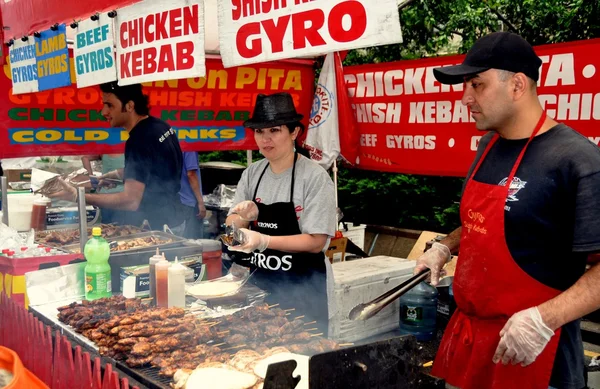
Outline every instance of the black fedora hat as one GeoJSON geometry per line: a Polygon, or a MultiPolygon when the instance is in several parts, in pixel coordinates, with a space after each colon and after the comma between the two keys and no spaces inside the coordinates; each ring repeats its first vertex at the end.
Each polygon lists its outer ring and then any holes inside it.
{"type": "Polygon", "coordinates": [[[258,129],[277,126],[293,122],[300,121],[304,115],[297,113],[291,95],[285,92],[268,95],[260,94],[257,97],[252,117],[243,123],[245,127],[253,129],[258,129]]]}

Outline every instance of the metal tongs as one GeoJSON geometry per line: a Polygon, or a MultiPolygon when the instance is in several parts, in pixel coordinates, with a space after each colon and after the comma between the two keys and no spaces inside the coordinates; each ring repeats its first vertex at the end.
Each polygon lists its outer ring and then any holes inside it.
{"type": "Polygon", "coordinates": [[[234,222],[233,224],[225,227],[225,233],[219,236],[220,240],[228,247],[243,245],[246,241],[246,237],[243,232],[241,232],[239,228],[238,229],[234,222]]]}
{"type": "Polygon", "coordinates": [[[351,320],[367,320],[375,315],[388,305],[427,278],[430,273],[430,269],[426,269],[420,273],[410,278],[394,288],[369,302],[360,304],[354,307],[350,312],[348,318],[351,320]]]}

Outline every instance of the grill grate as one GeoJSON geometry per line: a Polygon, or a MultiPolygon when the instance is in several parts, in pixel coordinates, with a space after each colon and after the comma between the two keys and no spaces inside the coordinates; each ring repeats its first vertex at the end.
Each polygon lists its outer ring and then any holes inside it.
{"type": "Polygon", "coordinates": [[[146,386],[150,389],[171,389],[170,384],[172,381],[172,377],[163,377],[158,374],[160,370],[157,368],[152,367],[132,368],[126,365],[126,363],[117,360],[118,367],[123,371],[139,382],[146,386]]]}

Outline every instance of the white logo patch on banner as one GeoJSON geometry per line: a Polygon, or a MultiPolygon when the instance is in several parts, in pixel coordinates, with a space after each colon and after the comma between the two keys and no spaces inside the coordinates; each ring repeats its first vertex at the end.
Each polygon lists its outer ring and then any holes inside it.
{"type": "Polygon", "coordinates": [[[328,54],[325,59],[320,75],[313,102],[306,139],[303,145],[309,152],[312,159],[326,169],[329,169],[340,153],[338,110],[336,92],[336,82],[334,60],[334,54],[328,54]]]}

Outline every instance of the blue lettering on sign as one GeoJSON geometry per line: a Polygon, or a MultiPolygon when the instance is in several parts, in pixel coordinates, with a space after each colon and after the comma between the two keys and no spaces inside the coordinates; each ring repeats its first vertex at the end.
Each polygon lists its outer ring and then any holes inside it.
{"type": "Polygon", "coordinates": [[[37,66],[32,64],[33,65],[27,65],[16,67],[12,67],[12,76],[13,84],[18,84],[18,83],[34,81],[38,79],[37,72],[37,66]]]}
{"type": "Polygon", "coordinates": [[[76,55],[75,60],[75,67],[78,75],[81,75],[106,69],[114,68],[113,44],[98,45],[108,40],[109,26],[108,24],[77,34],[76,39],[76,43],[77,49],[97,45],[97,47],[86,53],[76,55]]]}
{"type": "Polygon", "coordinates": [[[12,65],[22,61],[31,60],[36,58],[35,53],[35,45],[30,45],[13,49],[10,52],[10,61],[12,65]]]}
{"type": "Polygon", "coordinates": [[[42,31],[39,37],[35,37],[35,49],[37,64],[37,68],[39,91],[47,90],[71,85],[71,80],[68,49],[66,41],[66,28],[65,24],[61,24],[56,31],[48,30],[42,31]]]}

